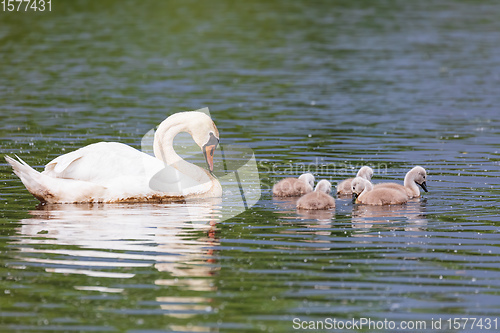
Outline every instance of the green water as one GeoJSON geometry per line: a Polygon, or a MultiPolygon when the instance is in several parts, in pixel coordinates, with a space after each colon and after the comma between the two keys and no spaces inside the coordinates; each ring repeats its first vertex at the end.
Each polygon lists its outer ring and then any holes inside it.
{"type": "Polygon", "coordinates": [[[500,191],[500,120],[498,88],[500,81],[500,4],[493,1],[312,1],[308,2],[266,1],[239,2],[225,1],[52,1],[52,12],[0,12],[0,154],[16,154],[38,169],[55,157],[96,141],[119,141],[140,149],[142,136],[171,113],[208,107],[221,135],[221,143],[251,147],[259,167],[262,195],[258,204],[238,216],[224,219],[238,204],[238,193],[226,189],[222,202],[151,205],[70,205],[40,206],[2,159],[0,170],[0,330],[7,332],[69,331],[166,332],[293,332],[293,318],[318,321],[326,318],[406,321],[425,320],[429,332],[481,331],[470,326],[453,329],[445,325],[448,318],[473,317],[500,321],[500,238],[498,234],[500,191]],[[274,200],[268,190],[278,179],[308,170],[335,183],[354,174],[363,163],[375,168],[374,182],[389,180],[399,181],[414,164],[427,168],[429,193],[405,206],[386,208],[356,206],[346,199],[338,199],[335,211],[318,213],[296,212],[292,202],[274,200]],[[431,320],[442,318],[444,328],[431,330],[431,320]]]}

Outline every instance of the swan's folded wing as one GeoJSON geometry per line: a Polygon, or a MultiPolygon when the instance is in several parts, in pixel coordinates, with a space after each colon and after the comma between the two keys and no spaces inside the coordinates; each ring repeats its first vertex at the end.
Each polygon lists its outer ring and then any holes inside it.
{"type": "Polygon", "coordinates": [[[70,164],[78,160],[83,157],[83,156],[79,150],[60,156],[48,163],[45,167],[45,171],[44,171],[47,175],[52,176],[58,178],[64,178],[66,177],[61,177],[70,164]]]}
{"type": "Polygon", "coordinates": [[[115,179],[123,177],[140,177],[160,169],[163,165],[160,161],[129,146],[118,143],[113,143],[101,142],[84,147],[70,153],[60,156],[48,163],[43,173],[51,177],[87,181],[102,184],[106,184],[115,179]],[[148,169],[155,169],[152,171],[148,169]]]}

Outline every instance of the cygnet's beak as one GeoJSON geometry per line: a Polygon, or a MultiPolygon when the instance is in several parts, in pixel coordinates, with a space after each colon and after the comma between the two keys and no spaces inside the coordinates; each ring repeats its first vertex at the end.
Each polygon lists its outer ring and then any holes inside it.
{"type": "Polygon", "coordinates": [[[210,138],[209,140],[202,148],[203,153],[210,171],[212,173],[214,169],[214,165],[213,160],[215,150],[219,142],[219,139],[215,137],[211,132],[210,134],[210,138]]]}
{"type": "Polygon", "coordinates": [[[359,195],[360,194],[358,194],[354,192],[352,192],[352,203],[356,203],[356,200],[359,195]]]}
{"type": "Polygon", "coordinates": [[[426,183],[425,181],[423,182],[420,184],[419,184],[425,192],[428,192],[427,185],[426,187],[426,183]]]}

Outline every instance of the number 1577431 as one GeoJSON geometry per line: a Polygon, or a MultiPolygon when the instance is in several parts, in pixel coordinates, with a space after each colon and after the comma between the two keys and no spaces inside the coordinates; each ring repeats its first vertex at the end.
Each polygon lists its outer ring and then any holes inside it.
{"type": "Polygon", "coordinates": [[[15,11],[19,12],[22,11],[26,12],[27,11],[51,11],[51,0],[2,0],[0,2],[2,6],[1,7],[3,11],[11,11],[9,12],[15,11]]]}

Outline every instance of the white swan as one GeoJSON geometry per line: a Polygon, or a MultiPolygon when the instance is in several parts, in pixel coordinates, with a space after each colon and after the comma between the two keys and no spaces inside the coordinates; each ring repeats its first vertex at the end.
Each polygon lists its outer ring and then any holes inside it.
{"type": "Polygon", "coordinates": [[[324,210],[328,209],[335,208],[335,202],[334,197],[330,196],[331,188],[331,184],[329,181],[322,179],[324,180],[319,181],[314,191],[307,194],[301,197],[297,202],[297,209],[312,210],[324,210]]]}
{"type": "Polygon", "coordinates": [[[426,171],[423,167],[419,166],[414,166],[405,176],[404,181],[404,185],[399,184],[395,183],[382,183],[374,185],[374,189],[385,188],[389,188],[398,190],[403,192],[410,198],[420,197],[420,191],[417,185],[421,186],[424,191],[428,192],[426,184],[426,171]]]}
{"type": "Polygon", "coordinates": [[[90,145],[56,158],[45,166],[45,170],[41,174],[19,158],[20,162],[5,155],[5,158],[31,194],[42,202],[53,203],[112,202],[144,202],[153,201],[157,202],[183,200],[187,198],[218,197],[222,195],[221,183],[211,174],[213,170],[213,155],[219,140],[219,133],[211,118],[203,112],[192,111],[173,114],[161,123],[155,133],[153,147],[156,158],[124,144],[112,142],[102,142],[90,145]],[[190,134],[205,156],[210,172],[184,160],[173,150],[173,138],[182,131],[190,134]]]}
{"type": "Polygon", "coordinates": [[[367,180],[361,177],[356,177],[352,182],[352,191],[355,202],[360,204],[375,205],[379,206],[384,205],[398,205],[406,203],[409,199],[407,195],[402,191],[396,189],[390,188],[374,188],[372,184],[367,180]]]}
{"type": "MultiPolygon", "coordinates": [[[[355,178],[349,178],[344,180],[337,185],[337,195],[341,196],[352,195],[352,190],[351,186],[352,180],[355,178]]],[[[368,166],[364,166],[360,168],[360,169],[357,173],[356,177],[361,177],[367,179],[369,182],[373,176],[374,172],[372,168],[368,166]]]]}

